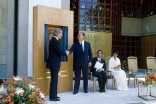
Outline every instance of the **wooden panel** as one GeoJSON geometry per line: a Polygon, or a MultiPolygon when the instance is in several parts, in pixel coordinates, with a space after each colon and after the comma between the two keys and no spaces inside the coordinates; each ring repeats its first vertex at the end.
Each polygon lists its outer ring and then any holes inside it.
{"type": "Polygon", "coordinates": [[[97,50],[102,50],[104,54],[103,56],[102,56],[105,60],[107,56],[108,57],[112,56],[112,33],[100,32],[90,32],[84,31],[85,35],[85,40],[89,42],[90,42],[92,49],[93,57],[96,57],[97,55],[97,50]]]}
{"type": "Polygon", "coordinates": [[[146,57],[150,56],[154,56],[154,54],[156,51],[156,35],[151,35],[153,36],[146,36],[142,37],[141,41],[141,45],[142,49],[141,50],[141,67],[143,68],[147,68],[146,63],[146,57]]]}
{"type": "MultiPolygon", "coordinates": [[[[50,7],[42,6],[35,6],[34,9],[34,13],[33,36],[33,80],[37,82],[42,88],[46,95],[50,94],[49,93],[50,75],[50,73],[48,69],[46,69],[46,64],[44,61],[44,25],[47,24],[51,27],[49,29],[57,28],[53,26],[67,26],[68,28],[68,47],[72,47],[71,46],[73,43],[73,12],[71,11],[64,10],[50,7]]],[[[62,62],[61,64],[61,68],[59,73],[58,90],[59,94],[61,92],[71,91],[72,89],[73,75],[72,77],[73,65],[73,55],[69,55],[68,58],[67,62],[62,62]]]]}

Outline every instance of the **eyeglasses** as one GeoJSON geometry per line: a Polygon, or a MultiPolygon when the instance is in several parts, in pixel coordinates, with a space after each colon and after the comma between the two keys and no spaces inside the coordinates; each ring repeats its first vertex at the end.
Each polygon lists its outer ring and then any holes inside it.
{"type": "Polygon", "coordinates": [[[97,53],[100,54],[104,54],[102,53],[97,53]]]}

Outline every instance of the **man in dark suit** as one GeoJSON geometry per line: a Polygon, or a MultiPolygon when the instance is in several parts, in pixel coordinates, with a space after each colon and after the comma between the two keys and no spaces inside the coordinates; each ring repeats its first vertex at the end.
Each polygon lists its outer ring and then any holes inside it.
{"type": "Polygon", "coordinates": [[[60,28],[56,28],[54,31],[52,39],[50,40],[49,47],[49,56],[48,58],[47,65],[46,67],[50,69],[51,75],[50,90],[50,92],[49,97],[50,101],[60,101],[60,97],[57,96],[57,92],[58,78],[58,73],[60,69],[61,57],[61,55],[66,55],[66,52],[62,50],[61,49],[59,41],[60,38],[61,40],[62,34],[62,30],[60,28]]]}
{"type": "Polygon", "coordinates": [[[99,88],[99,92],[102,92],[100,93],[105,92],[106,92],[105,89],[105,85],[107,80],[107,76],[105,70],[106,72],[106,67],[105,60],[104,60],[101,58],[103,53],[102,50],[98,50],[97,53],[97,57],[93,58],[92,60],[92,64],[90,68],[93,76],[99,77],[98,78],[99,88]],[[94,67],[97,61],[103,64],[102,68],[100,68],[98,69],[94,67]]]}
{"type": "Polygon", "coordinates": [[[91,66],[92,58],[92,50],[90,45],[91,44],[85,41],[84,40],[85,34],[82,32],[81,31],[78,35],[78,41],[74,43],[68,52],[69,52],[69,54],[73,52],[74,52],[74,67],[75,77],[74,90],[73,94],[74,94],[78,93],[80,84],[80,80],[81,70],[82,68],[83,80],[83,88],[85,93],[88,93],[88,65],[89,67],[91,66]]]}

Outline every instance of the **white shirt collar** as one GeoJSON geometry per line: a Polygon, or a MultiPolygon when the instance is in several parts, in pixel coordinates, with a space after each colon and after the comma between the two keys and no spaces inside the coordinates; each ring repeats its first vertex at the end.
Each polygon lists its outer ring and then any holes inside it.
{"type": "Polygon", "coordinates": [[[58,40],[59,39],[55,36],[52,37],[54,37],[58,40]]]}
{"type": "Polygon", "coordinates": [[[83,45],[84,43],[84,39],[83,41],[79,41],[80,44],[82,42],[83,45]]]}

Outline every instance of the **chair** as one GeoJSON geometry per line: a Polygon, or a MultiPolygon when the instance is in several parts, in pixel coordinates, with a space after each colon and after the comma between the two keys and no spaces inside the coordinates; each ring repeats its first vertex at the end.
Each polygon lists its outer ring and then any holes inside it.
{"type": "Polygon", "coordinates": [[[156,72],[156,58],[152,56],[147,56],[149,57],[146,57],[147,71],[148,75],[150,73],[152,73],[156,72]]]}
{"type": "Polygon", "coordinates": [[[92,81],[93,81],[93,92],[95,92],[96,86],[96,81],[99,79],[95,76],[92,76],[92,71],[91,73],[89,68],[89,72],[88,79],[92,81]]]}
{"type": "Polygon", "coordinates": [[[108,85],[108,79],[112,79],[112,89],[114,90],[115,83],[115,79],[113,75],[112,74],[112,73],[108,68],[109,59],[112,57],[106,57],[105,63],[106,62],[107,69],[106,74],[107,72],[107,79],[108,77],[107,81],[106,86],[108,85]]]}
{"type": "Polygon", "coordinates": [[[128,76],[129,76],[128,80],[128,84],[129,86],[130,78],[130,77],[134,78],[134,89],[136,87],[137,79],[138,78],[146,78],[147,75],[145,74],[146,73],[146,69],[141,69],[144,70],[144,73],[139,72],[138,71],[137,57],[133,56],[131,56],[127,58],[128,64],[128,76]]]}

